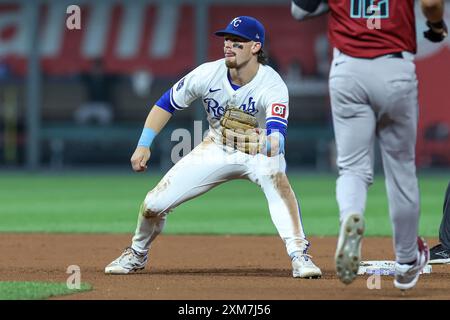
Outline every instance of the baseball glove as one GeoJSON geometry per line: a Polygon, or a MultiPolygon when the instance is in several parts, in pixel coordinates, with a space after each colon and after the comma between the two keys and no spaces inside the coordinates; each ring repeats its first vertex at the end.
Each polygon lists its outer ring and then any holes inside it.
{"type": "Polygon", "coordinates": [[[222,143],[244,153],[253,155],[261,152],[265,140],[265,136],[262,130],[258,126],[257,120],[254,116],[235,107],[228,107],[220,121],[222,127],[222,143]]]}
{"type": "Polygon", "coordinates": [[[443,20],[441,21],[436,23],[432,23],[429,21],[426,23],[429,28],[430,29],[424,32],[424,37],[428,39],[430,41],[435,43],[443,41],[447,36],[448,34],[448,29],[446,24],[443,20]],[[439,33],[434,30],[438,29],[443,31],[439,33]]]}

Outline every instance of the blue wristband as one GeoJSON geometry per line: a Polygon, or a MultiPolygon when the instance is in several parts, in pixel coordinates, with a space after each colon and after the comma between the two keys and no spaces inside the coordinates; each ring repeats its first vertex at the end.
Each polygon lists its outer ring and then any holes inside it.
{"type": "MultiPolygon", "coordinates": [[[[279,141],[279,147],[277,155],[278,154],[284,154],[285,152],[284,147],[285,143],[285,139],[284,135],[283,135],[277,131],[273,131],[269,134],[268,138],[271,134],[275,133],[279,133],[277,134],[279,141]]],[[[267,139],[267,154],[271,154],[271,148],[270,139],[267,139]]]]}
{"type": "Polygon", "coordinates": [[[138,146],[150,147],[153,141],[157,134],[153,129],[144,127],[144,128],[141,135],[137,145],[138,146]]]}

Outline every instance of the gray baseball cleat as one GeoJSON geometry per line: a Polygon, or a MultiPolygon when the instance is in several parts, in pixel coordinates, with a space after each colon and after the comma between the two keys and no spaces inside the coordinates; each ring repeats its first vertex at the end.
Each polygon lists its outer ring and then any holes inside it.
{"type": "Polygon", "coordinates": [[[419,278],[420,273],[425,266],[427,265],[430,258],[430,253],[427,245],[423,238],[418,237],[417,244],[418,242],[418,250],[417,257],[416,261],[412,264],[403,264],[395,263],[395,273],[394,286],[401,290],[407,290],[413,288],[416,284],[419,278]]]}
{"type": "Polygon", "coordinates": [[[140,254],[130,247],[127,247],[121,255],[121,256],[116,259],[107,266],[105,268],[105,274],[127,274],[136,272],[145,268],[147,261],[148,254],[140,254]]]}
{"type": "Polygon", "coordinates": [[[315,265],[311,259],[311,256],[307,254],[303,254],[299,253],[292,256],[292,260],[293,276],[295,278],[308,278],[312,279],[321,278],[322,274],[321,270],[315,265]]]}
{"type": "Polygon", "coordinates": [[[350,284],[355,278],[357,274],[361,257],[361,241],[363,237],[364,229],[364,217],[360,214],[353,214],[348,216],[341,226],[339,236],[335,257],[335,262],[337,275],[344,284],[350,284]]]}

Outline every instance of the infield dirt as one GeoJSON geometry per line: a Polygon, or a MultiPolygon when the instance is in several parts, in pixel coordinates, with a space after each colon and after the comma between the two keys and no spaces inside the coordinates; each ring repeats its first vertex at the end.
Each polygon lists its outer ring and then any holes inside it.
{"type": "MultiPolygon", "coordinates": [[[[103,268],[121,253],[124,248],[130,244],[131,235],[51,234],[14,234],[0,234],[0,245],[2,256],[0,263],[0,281],[50,281],[65,282],[69,275],[65,272],[69,265],[78,265],[81,270],[81,281],[91,283],[93,291],[58,297],[52,299],[126,299],[201,300],[205,299],[268,300],[333,299],[450,299],[450,265],[434,266],[431,274],[421,276],[418,285],[404,295],[393,287],[392,277],[382,277],[380,289],[367,289],[367,276],[359,276],[349,287],[342,284],[335,275],[333,257],[337,239],[329,237],[310,237],[311,247],[309,251],[315,263],[322,269],[323,277],[317,280],[291,278],[290,262],[281,240],[274,236],[181,236],[161,235],[154,243],[147,268],[141,273],[123,276],[104,275],[103,268]]],[[[372,238],[363,239],[363,260],[394,260],[391,238],[372,238]]],[[[430,247],[436,243],[437,239],[427,239],[430,247]]]]}

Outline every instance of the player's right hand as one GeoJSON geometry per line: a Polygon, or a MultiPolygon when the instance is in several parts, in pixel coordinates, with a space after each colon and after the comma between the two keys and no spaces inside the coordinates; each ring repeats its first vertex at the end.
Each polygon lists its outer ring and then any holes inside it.
{"type": "Polygon", "coordinates": [[[140,146],[138,146],[134,152],[131,158],[131,163],[132,167],[135,172],[142,172],[146,170],[147,168],[147,163],[150,157],[151,153],[150,149],[146,147],[140,146]]]}

